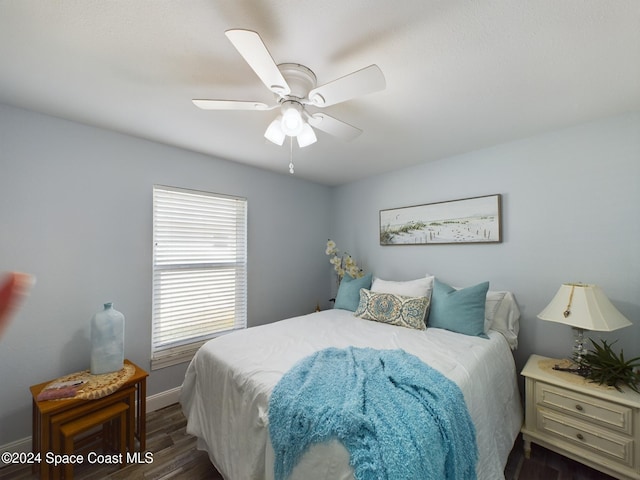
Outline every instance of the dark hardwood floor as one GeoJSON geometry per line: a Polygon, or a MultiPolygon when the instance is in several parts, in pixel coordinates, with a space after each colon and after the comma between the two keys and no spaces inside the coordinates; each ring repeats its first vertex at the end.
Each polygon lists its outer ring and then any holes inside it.
{"type": "Polygon", "coordinates": [[[522,440],[519,436],[509,457],[505,472],[505,480],[615,480],[614,478],[556,453],[534,444],[532,446],[532,454],[530,459],[525,459],[522,440]]]}
{"type": "MultiPolygon", "coordinates": [[[[119,469],[117,465],[80,465],[75,468],[75,479],[82,480],[222,480],[221,476],[211,464],[206,453],[196,449],[196,440],[185,433],[186,422],[178,404],[147,414],[147,451],[153,453],[153,462],[146,464],[132,464],[119,469]]],[[[533,444],[531,459],[525,459],[522,450],[522,441],[518,439],[510,456],[505,471],[506,480],[609,480],[613,478],[533,444]]],[[[0,468],[0,480],[35,480],[39,477],[32,473],[30,467],[13,466],[0,468]]]]}

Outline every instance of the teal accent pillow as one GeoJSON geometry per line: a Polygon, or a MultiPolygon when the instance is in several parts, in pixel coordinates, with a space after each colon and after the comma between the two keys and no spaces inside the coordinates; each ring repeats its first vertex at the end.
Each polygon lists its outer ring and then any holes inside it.
{"type": "Polygon", "coordinates": [[[467,335],[488,338],[484,331],[485,305],[489,282],[484,282],[474,286],[458,290],[446,284],[435,279],[434,284],[428,321],[428,327],[445,329],[467,335]]]}
{"type": "Polygon", "coordinates": [[[372,281],[372,274],[368,274],[360,278],[354,278],[347,274],[346,273],[340,283],[334,306],[334,308],[348,310],[354,312],[358,307],[360,299],[360,288],[370,289],[372,281]]]}
{"type": "Polygon", "coordinates": [[[359,306],[353,315],[361,318],[403,327],[421,330],[426,330],[425,317],[429,304],[429,297],[412,297],[386,293],[372,292],[366,289],[361,289],[359,306]]]}

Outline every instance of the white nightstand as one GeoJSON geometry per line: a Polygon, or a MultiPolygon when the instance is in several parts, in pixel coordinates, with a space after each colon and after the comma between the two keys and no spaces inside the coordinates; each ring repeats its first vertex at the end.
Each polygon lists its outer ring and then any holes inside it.
{"type": "Polygon", "coordinates": [[[521,374],[525,377],[525,424],[522,429],[526,458],[530,455],[532,442],[578,461],[620,479],[631,480],[640,480],[640,395],[625,387],[621,393],[615,389],[591,383],[574,374],[553,370],[553,360],[542,356],[531,355],[521,374]]]}

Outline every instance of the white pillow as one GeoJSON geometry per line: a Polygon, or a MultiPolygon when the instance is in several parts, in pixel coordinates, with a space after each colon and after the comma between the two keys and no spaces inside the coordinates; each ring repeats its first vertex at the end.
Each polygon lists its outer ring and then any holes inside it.
{"type": "Polygon", "coordinates": [[[518,343],[519,324],[520,312],[514,296],[511,292],[505,292],[489,291],[487,294],[487,302],[485,310],[485,327],[489,321],[489,329],[500,332],[507,340],[512,350],[516,350],[518,343]],[[503,298],[496,302],[496,298],[503,298]],[[489,305],[491,303],[495,304],[493,306],[489,305]]]}
{"type": "Polygon", "coordinates": [[[427,276],[415,280],[405,281],[389,281],[378,278],[374,278],[370,291],[381,293],[386,293],[410,297],[424,297],[431,298],[431,294],[433,287],[434,276],[427,276]]]}
{"type": "Polygon", "coordinates": [[[485,307],[485,320],[484,329],[486,333],[491,329],[496,313],[502,302],[507,292],[505,291],[491,291],[491,290],[487,292],[485,307]]]}

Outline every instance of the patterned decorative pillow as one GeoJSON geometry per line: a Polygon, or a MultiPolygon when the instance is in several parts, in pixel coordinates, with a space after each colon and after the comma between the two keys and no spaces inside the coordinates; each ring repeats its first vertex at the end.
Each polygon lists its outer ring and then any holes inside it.
{"type": "Polygon", "coordinates": [[[360,290],[360,301],[357,309],[353,315],[361,318],[399,326],[421,330],[425,330],[425,316],[431,300],[427,297],[410,297],[387,293],[372,292],[364,288],[360,290]]]}

